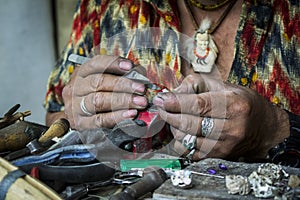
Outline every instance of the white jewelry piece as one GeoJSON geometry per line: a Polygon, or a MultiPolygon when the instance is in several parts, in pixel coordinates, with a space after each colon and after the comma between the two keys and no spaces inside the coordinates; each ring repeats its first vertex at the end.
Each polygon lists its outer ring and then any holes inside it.
{"type": "Polygon", "coordinates": [[[194,153],[195,153],[195,149],[192,149],[186,156],[187,159],[191,161],[192,161],[194,153]]]}
{"type": "Polygon", "coordinates": [[[193,54],[194,58],[191,61],[193,68],[194,71],[197,72],[209,73],[211,72],[214,65],[215,65],[215,61],[217,57],[218,50],[213,40],[211,35],[208,33],[209,27],[210,29],[211,24],[209,20],[203,20],[199,29],[195,32],[194,37],[194,45],[193,54]]]}
{"type": "Polygon", "coordinates": [[[183,138],[182,142],[183,146],[184,146],[189,150],[191,150],[195,148],[196,142],[197,137],[195,136],[193,136],[189,134],[188,134],[183,138]]]}
{"type": "Polygon", "coordinates": [[[201,124],[202,126],[202,136],[205,137],[211,133],[214,125],[214,122],[212,118],[204,117],[201,124]]]}
{"type": "Polygon", "coordinates": [[[178,170],[173,173],[172,174],[170,178],[173,185],[174,186],[182,188],[188,188],[192,186],[192,175],[191,171],[187,170],[178,170]]]}
{"type": "Polygon", "coordinates": [[[250,191],[250,187],[249,183],[248,178],[240,175],[227,175],[225,179],[226,182],[226,186],[229,194],[236,194],[245,195],[249,193],[250,191]]]}
{"type": "Polygon", "coordinates": [[[82,112],[89,116],[93,115],[93,113],[89,112],[86,107],[85,104],[84,100],[85,102],[85,98],[84,96],[81,100],[80,105],[80,109],[81,107],[82,112]]]}

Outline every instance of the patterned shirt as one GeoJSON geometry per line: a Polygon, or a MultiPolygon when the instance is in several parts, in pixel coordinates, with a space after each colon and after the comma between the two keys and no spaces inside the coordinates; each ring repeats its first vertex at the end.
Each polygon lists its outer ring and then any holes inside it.
{"type": "MultiPolygon", "coordinates": [[[[65,110],[62,98],[62,90],[69,80],[75,66],[66,59],[72,53],[89,57],[97,54],[118,55],[132,60],[134,64],[139,64],[146,68],[148,78],[154,83],[165,86],[171,90],[179,85],[183,78],[180,73],[181,67],[180,50],[180,22],[177,7],[177,3],[172,0],[82,0],[78,2],[75,14],[70,39],[63,53],[49,77],[45,105],[48,112],[55,112],[65,110]],[[149,27],[153,27],[149,32],[149,27]]],[[[300,0],[244,0],[238,31],[236,36],[234,60],[228,80],[229,82],[249,87],[255,90],[269,101],[279,105],[296,114],[300,114],[300,98],[299,94],[300,84],[300,0]]]]}

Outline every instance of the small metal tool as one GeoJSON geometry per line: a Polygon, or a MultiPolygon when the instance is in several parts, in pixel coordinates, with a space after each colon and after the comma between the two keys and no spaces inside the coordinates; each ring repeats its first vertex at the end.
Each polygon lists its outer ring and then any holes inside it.
{"type": "MultiPolygon", "coordinates": [[[[146,77],[140,73],[138,72],[133,68],[132,70],[124,75],[124,77],[128,78],[128,79],[143,83],[144,84],[150,89],[155,90],[160,90],[161,88],[154,84],[150,82],[150,80],[146,77]]],[[[82,65],[83,64],[89,60],[91,59],[83,56],[72,54],[68,57],[68,60],[74,63],[82,65]]]]}
{"type": "Polygon", "coordinates": [[[169,173],[171,174],[170,178],[173,185],[173,186],[186,189],[191,187],[193,186],[192,177],[193,174],[196,175],[213,177],[223,179],[225,178],[222,176],[210,174],[204,173],[188,170],[176,170],[169,173]]]}
{"type": "Polygon", "coordinates": [[[194,171],[189,171],[193,174],[203,176],[215,177],[216,178],[224,179],[224,176],[217,175],[205,173],[198,172],[194,171]]]}

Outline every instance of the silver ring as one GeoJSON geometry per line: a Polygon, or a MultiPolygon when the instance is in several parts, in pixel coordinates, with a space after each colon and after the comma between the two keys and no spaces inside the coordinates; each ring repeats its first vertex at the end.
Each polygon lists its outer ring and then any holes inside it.
{"type": "Polygon", "coordinates": [[[83,97],[80,103],[80,107],[83,113],[84,113],[89,116],[93,115],[93,113],[89,112],[86,107],[85,104],[84,99],[85,101],[85,97],[83,97]]]}
{"type": "Polygon", "coordinates": [[[202,124],[202,136],[205,137],[211,133],[214,125],[214,122],[212,118],[204,117],[201,124],[202,124]]]}
{"type": "Polygon", "coordinates": [[[197,137],[195,136],[193,136],[189,134],[188,134],[183,138],[182,143],[183,147],[184,146],[189,150],[190,150],[194,149],[196,145],[196,141],[197,137]]]}

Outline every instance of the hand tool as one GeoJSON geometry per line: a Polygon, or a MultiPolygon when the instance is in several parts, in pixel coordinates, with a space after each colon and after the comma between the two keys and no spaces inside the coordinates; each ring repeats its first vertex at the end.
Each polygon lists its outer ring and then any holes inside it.
{"type": "MultiPolygon", "coordinates": [[[[143,83],[144,84],[149,88],[155,90],[160,90],[160,87],[150,82],[150,80],[146,77],[140,73],[134,68],[132,70],[124,75],[124,77],[128,78],[128,79],[143,83]]],[[[82,65],[83,64],[89,60],[91,59],[89,58],[74,54],[71,54],[68,58],[68,60],[74,63],[82,65]]]]}
{"type": "Polygon", "coordinates": [[[125,185],[132,184],[140,180],[140,179],[143,175],[143,172],[139,171],[134,171],[126,173],[118,171],[114,171],[116,172],[114,174],[110,174],[111,176],[110,180],[104,179],[100,181],[91,182],[88,182],[77,185],[73,185],[66,187],[66,188],[60,195],[63,199],[67,200],[80,199],[85,196],[91,192],[95,191],[103,187],[114,184],[119,185],[125,185]]]}
{"type": "Polygon", "coordinates": [[[24,120],[24,117],[29,116],[31,113],[31,111],[20,112],[14,113],[20,108],[20,104],[17,104],[11,108],[5,113],[3,118],[0,118],[0,129],[10,125],[14,123],[18,120],[24,120]]]}
{"type": "Polygon", "coordinates": [[[126,187],[123,191],[117,194],[110,197],[110,200],[133,200],[137,199],[150,192],[152,192],[167,180],[168,176],[162,168],[152,167],[147,167],[149,168],[145,168],[143,177],[135,183],[126,187]]]}
{"type": "Polygon", "coordinates": [[[81,163],[94,161],[95,159],[95,155],[91,153],[92,149],[96,146],[91,144],[92,145],[74,145],[63,147],[49,151],[44,152],[43,154],[35,155],[28,156],[11,161],[12,164],[16,166],[20,166],[32,164],[51,164],[55,162],[62,161],[70,161],[81,163]]]}
{"type": "Polygon", "coordinates": [[[103,162],[95,161],[97,162],[82,164],[83,163],[77,164],[73,164],[67,163],[67,165],[61,165],[43,164],[31,164],[18,167],[25,172],[29,174],[33,168],[37,168],[38,172],[38,176],[40,180],[45,181],[56,181],[64,183],[80,184],[84,183],[88,183],[100,181],[106,181],[111,179],[114,175],[116,171],[111,165],[113,165],[109,162],[103,162]]]}
{"type": "Polygon", "coordinates": [[[58,137],[58,138],[62,136],[69,131],[70,125],[69,121],[67,119],[61,118],[53,122],[47,131],[43,134],[42,134],[38,140],[38,142],[43,143],[48,141],[54,138],[54,137],[58,137]]]}
{"type": "Polygon", "coordinates": [[[8,126],[1,129],[0,130],[0,152],[7,151],[14,151],[19,150],[23,148],[31,141],[36,138],[39,138],[42,133],[46,131],[48,127],[38,124],[30,122],[24,121],[18,121],[8,126]]]}
{"type": "Polygon", "coordinates": [[[32,139],[28,144],[27,142],[26,147],[16,151],[12,152],[5,157],[8,161],[14,160],[18,158],[32,154],[36,154],[46,150],[47,149],[55,143],[55,142],[51,140],[55,137],[60,137],[66,133],[69,129],[70,125],[68,121],[65,119],[61,118],[61,119],[56,120],[48,129],[43,131],[45,133],[41,133],[41,135],[37,140],[37,137],[32,139]]]}

